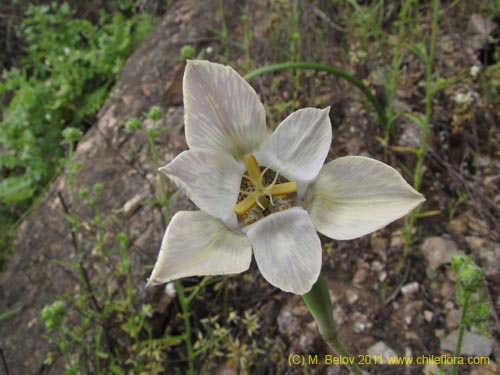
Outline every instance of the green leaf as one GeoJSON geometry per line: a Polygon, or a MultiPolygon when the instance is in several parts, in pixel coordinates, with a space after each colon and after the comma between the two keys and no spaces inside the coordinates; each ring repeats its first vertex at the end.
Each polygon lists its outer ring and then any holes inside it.
{"type": "Polygon", "coordinates": [[[424,130],[427,126],[426,120],[424,115],[417,113],[406,113],[406,117],[416,124],[420,126],[424,130]]]}
{"type": "Polygon", "coordinates": [[[12,316],[18,313],[21,309],[20,307],[15,309],[9,310],[1,314],[0,315],[0,321],[7,319],[12,316]]]}
{"type": "Polygon", "coordinates": [[[415,44],[414,44],[409,47],[411,51],[419,57],[422,61],[426,61],[428,56],[426,47],[424,43],[420,42],[415,44]]]}
{"type": "Polygon", "coordinates": [[[453,84],[453,81],[445,79],[441,77],[439,77],[433,87],[431,91],[431,96],[433,96],[440,91],[448,87],[453,84]]]}

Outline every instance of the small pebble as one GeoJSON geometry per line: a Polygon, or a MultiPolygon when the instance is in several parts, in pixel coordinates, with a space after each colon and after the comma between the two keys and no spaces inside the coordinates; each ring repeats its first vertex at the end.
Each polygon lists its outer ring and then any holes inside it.
{"type": "Polygon", "coordinates": [[[433,313],[431,312],[432,311],[426,310],[424,312],[424,317],[427,322],[431,322],[433,318],[433,313]]]}
{"type": "Polygon", "coordinates": [[[404,285],[401,289],[402,294],[406,296],[409,295],[416,293],[419,289],[419,283],[417,282],[411,282],[411,283],[404,285]]]}

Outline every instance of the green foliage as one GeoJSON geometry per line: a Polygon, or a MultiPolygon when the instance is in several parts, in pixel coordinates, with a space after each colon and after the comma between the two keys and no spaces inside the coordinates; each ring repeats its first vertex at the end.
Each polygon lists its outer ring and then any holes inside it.
{"type": "MultiPolygon", "coordinates": [[[[484,322],[491,318],[491,307],[486,298],[486,291],[484,283],[485,272],[475,264],[472,257],[468,256],[463,253],[460,253],[452,257],[451,267],[456,275],[456,292],[458,304],[462,310],[458,340],[455,352],[456,356],[460,355],[462,347],[464,333],[466,328],[472,326],[476,328],[484,335],[488,337],[491,336],[484,326],[484,322]]],[[[457,374],[457,366],[455,363],[450,373],[453,375],[457,374]]]]}
{"type": "MultiPolygon", "coordinates": [[[[63,165],[64,150],[61,146],[62,132],[68,126],[83,130],[91,123],[95,114],[103,104],[122,70],[127,58],[152,29],[156,21],[148,13],[136,14],[128,18],[122,13],[110,14],[102,13],[96,25],[87,20],[75,18],[74,12],[67,3],[53,5],[31,6],[18,32],[28,45],[23,62],[23,68],[4,71],[0,83],[0,97],[11,98],[10,103],[4,108],[0,126],[0,210],[2,235],[0,239],[0,245],[5,245],[7,229],[30,205],[35,197],[63,165]]],[[[122,9],[131,10],[130,4],[122,9]]]]}
{"type": "Polygon", "coordinates": [[[79,141],[83,136],[83,132],[80,130],[76,128],[70,127],[65,128],[62,133],[64,139],[69,143],[75,143],[79,141]]]}
{"type": "Polygon", "coordinates": [[[131,132],[142,129],[142,121],[136,118],[132,118],[127,121],[125,125],[125,130],[130,133],[131,132]]]}
{"type": "Polygon", "coordinates": [[[66,314],[66,309],[63,302],[58,299],[51,304],[44,307],[41,313],[41,317],[44,322],[46,326],[48,331],[51,332],[60,328],[62,324],[64,318],[66,314]]]}
{"type": "Polygon", "coordinates": [[[151,108],[147,115],[147,117],[153,121],[158,121],[162,119],[163,115],[162,109],[160,107],[156,106],[155,106],[151,108]]]}
{"type": "Polygon", "coordinates": [[[196,54],[196,51],[193,46],[189,45],[184,45],[181,49],[181,59],[184,60],[191,59],[195,58],[196,54]]]}
{"type": "MultiPolygon", "coordinates": [[[[484,301],[484,279],[485,275],[483,270],[475,264],[471,256],[468,256],[462,253],[459,253],[452,258],[452,263],[451,267],[455,271],[457,279],[457,299],[459,304],[462,308],[468,304],[468,300],[472,294],[479,292],[481,295],[479,299],[477,299],[469,306],[470,310],[466,312],[466,325],[475,324],[477,320],[485,319],[489,316],[491,312],[489,304],[484,301]]],[[[477,328],[481,329],[482,325],[478,324],[477,328]]]]}

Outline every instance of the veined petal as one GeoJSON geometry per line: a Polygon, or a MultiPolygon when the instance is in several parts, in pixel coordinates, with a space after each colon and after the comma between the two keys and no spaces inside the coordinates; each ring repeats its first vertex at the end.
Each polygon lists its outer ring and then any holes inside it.
{"type": "Polygon", "coordinates": [[[201,211],[181,211],[174,216],[167,229],[163,239],[159,255],[147,285],[155,285],[188,276],[219,275],[238,273],[248,270],[251,260],[251,245],[245,234],[233,232],[219,220],[201,211]]]}
{"type": "Polygon", "coordinates": [[[317,230],[321,233],[333,239],[346,240],[356,238],[380,229],[395,220],[405,215],[426,199],[412,188],[395,169],[383,163],[373,159],[357,156],[347,156],[332,161],[326,164],[320,172],[315,182],[309,186],[310,200],[308,211],[317,230]]]}
{"type": "Polygon", "coordinates": [[[233,208],[236,204],[244,168],[243,163],[239,163],[230,155],[220,152],[202,149],[185,151],[180,154],[169,164],[159,169],[163,172],[203,211],[220,219],[233,228],[237,228],[237,220],[233,208]]]}
{"type": "Polygon", "coordinates": [[[261,165],[270,166],[275,170],[279,170],[282,175],[291,181],[296,181],[299,189],[298,194],[302,195],[306,186],[316,178],[322,166],[329,151],[332,135],[329,114],[330,107],[322,110],[311,108],[307,108],[296,111],[286,118],[277,128],[260,150],[257,157],[261,165]]]}
{"type": "Polygon", "coordinates": [[[256,151],[268,136],[265,119],[265,110],[253,88],[235,71],[231,67],[205,61],[193,61],[187,61],[183,85],[185,112],[185,130],[187,142],[191,149],[210,149],[224,152],[238,158],[256,151]]]}
{"type": "Polygon", "coordinates": [[[299,207],[295,207],[284,211],[272,214],[242,229],[248,236],[252,245],[257,264],[264,278],[272,285],[285,291],[302,295],[308,292],[316,281],[319,275],[321,267],[321,243],[312,223],[306,211],[299,207]]]}

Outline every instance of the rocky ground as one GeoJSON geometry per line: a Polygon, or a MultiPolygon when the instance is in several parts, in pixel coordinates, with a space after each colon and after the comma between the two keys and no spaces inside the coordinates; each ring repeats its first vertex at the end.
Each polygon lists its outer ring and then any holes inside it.
{"type": "MultiPolygon", "coordinates": [[[[422,192],[427,199],[424,210],[440,210],[440,214],[419,220],[416,233],[420,240],[401,267],[404,238],[401,233],[402,220],[377,233],[354,241],[332,241],[324,237],[323,273],[329,285],[340,336],[353,355],[435,356],[453,353],[461,313],[456,299],[455,276],[448,266],[453,255],[464,250],[485,270],[487,298],[494,310],[487,325],[493,337],[486,338],[473,328],[464,336],[463,355],[490,357],[490,365],[461,366],[459,374],[481,375],[498,374],[500,325],[497,314],[500,310],[499,177],[500,98],[490,93],[485,70],[495,63],[493,37],[498,35],[499,19],[487,19],[483,4],[454,5],[443,3],[437,51],[436,70],[454,83],[434,98],[429,149],[422,192]],[[458,204],[458,191],[467,195],[466,201],[458,204]],[[480,69],[475,77],[469,71],[474,65],[480,69]]],[[[83,165],[77,176],[77,185],[83,188],[100,181],[106,186],[99,203],[102,211],[116,216],[110,235],[126,230],[132,238],[133,279],[139,291],[136,304],[149,303],[154,307],[153,324],[158,334],[177,334],[184,330],[176,301],[161,287],[145,290],[144,285],[157,252],[164,229],[159,207],[149,203],[158,190],[155,172],[145,137],[124,132],[124,123],[159,104],[166,116],[159,126],[166,130],[158,139],[161,162],[166,164],[185,148],[181,85],[183,65],[178,59],[181,46],[190,44],[212,61],[225,61],[225,46],[220,37],[221,13],[213,2],[179,1],[167,12],[159,28],[129,60],[114,94],[99,114],[97,122],[78,145],[77,158],[83,165]]],[[[325,356],[328,352],[301,298],[278,291],[263,280],[253,262],[250,272],[224,280],[224,289],[215,283],[205,288],[192,306],[193,335],[199,339],[217,325],[231,329],[230,338],[201,358],[199,368],[208,363],[206,374],[348,374],[342,366],[323,364],[289,366],[290,354],[325,356]]],[[[42,203],[29,214],[20,227],[15,253],[0,282],[0,312],[19,307],[21,312],[0,323],[0,347],[11,374],[60,373],[61,363],[49,367],[42,365],[49,348],[43,336],[46,331],[39,317],[41,308],[56,296],[76,289],[72,273],[52,263],[53,259],[72,260],[70,229],[63,215],[60,195],[67,199],[67,173],[58,178],[42,203]]],[[[388,156],[377,139],[385,135],[372,111],[356,89],[336,77],[306,73],[302,77],[298,106],[332,106],[333,141],[329,159],[347,155],[364,155],[383,160],[400,170],[409,182],[415,161],[414,155],[389,149],[388,156]]],[[[330,64],[355,73],[383,99],[383,88],[376,74],[381,64],[373,43],[367,45],[346,20],[348,6],[312,0],[301,5],[302,58],[330,64]]],[[[229,46],[230,64],[243,73],[246,66],[259,67],[289,55],[276,47],[288,38],[287,14],[291,11],[285,2],[260,0],[249,2],[226,1],[224,18],[233,44],[229,46]],[[248,29],[253,31],[250,62],[239,45],[248,29]],[[249,23],[241,22],[241,15],[251,15],[249,23]]],[[[294,97],[291,73],[262,76],[252,82],[268,109],[271,126],[276,125],[292,108],[282,104],[294,97]]],[[[395,103],[403,111],[423,112],[423,65],[410,52],[406,52],[395,103]]],[[[438,371],[434,365],[420,366],[371,365],[364,368],[371,374],[431,374],[438,371]]],[[[419,146],[420,130],[403,118],[398,120],[393,146],[419,146]]],[[[183,349],[175,346],[168,353],[171,374],[183,373],[186,368],[183,349]]],[[[91,239],[84,239],[85,261],[92,273],[98,273],[91,239]]],[[[384,20],[388,39],[397,33],[391,26],[399,8],[390,2],[384,20]]],[[[171,188],[173,212],[193,206],[171,188]]],[[[430,28],[429,8],[421,6],[423,36],[430,28]]],[[[198,278],[184,280],[187,287],[197,284],[198,278]]],[[[82,219],[92,214],[81,206],[82,219]]],[[[0,364],[0,375],[8,368],[0,364]]],[[[119,288],[110,282],[110,291],[119,288]]]]}

